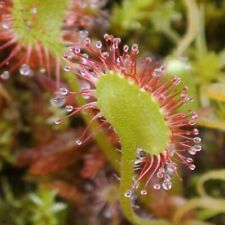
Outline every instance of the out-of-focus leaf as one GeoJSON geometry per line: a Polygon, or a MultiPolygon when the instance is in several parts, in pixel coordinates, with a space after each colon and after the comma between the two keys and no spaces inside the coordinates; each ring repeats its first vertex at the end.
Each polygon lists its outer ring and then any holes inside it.
{"type": "Polygon", "coordinates": [[[206,197],[204,198],[194,198],[188,201],[182,206],[178,209],[174,217],[174,224],[177,225],[183,225],[184,223],[182,220],[183,216],[188,212],[193,209],[198,208],[203,208],[210,209],[218,212],[217,213],[217,214],[221,213],[225,213],[225,200],[210,198],[211,197],[206,197]]]}
{"type": "Polygon", "coordinates": [[[207,194],[204,188],[204,183],[209,180],[220,180],[225,181],[225,169],[221,170],[219,170],[211,171],[207,173],[200,177],[200,178],[197,185],[197,189],[199,194],[203,196],[206,196],[207,194]]]}
{"type": "Polygon", "coordinates": [[[225,131],[225,121],[221,119],[217,118],[214,112],[211,108],[202,108],[199,112],[199,119],[197,120],[197,124],[204,127],[208,128],[217,129],[224,131],[225,131]]]}
{"type": "Polygon", "coordinates": [[[205,92],[204,92],[206,96],[207,96],[212,99],[219,101],[225,102],[225,83],[214,83],[212,84],[211,84],[204,88],[205,92]]]}

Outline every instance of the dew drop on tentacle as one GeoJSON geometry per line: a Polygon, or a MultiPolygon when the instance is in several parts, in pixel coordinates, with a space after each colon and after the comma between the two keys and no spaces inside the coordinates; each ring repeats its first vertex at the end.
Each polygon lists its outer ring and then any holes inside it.
{"type": "Polygon", "coordinates": [[[9,71],[5,71],[1,73],[0,76],[1,79],[5,80],[9,79],[10,75],[9,71]]]}
{"type": "Polygon", "coordinates": [[[67,88],[63,87],[62,86],[59,90],[59,94],[64,95],[62,96],[66,96],[69,92],[67,88]]]}
{"type": "Polygon", "coordinates": [[[96,48],[100,49],[102,46],[102,42],[101,41],[97,41],[96,44],[96,48]]]}
{"type": "Polygon", "coordinates": [[[71,68],[70,66],[66,65],[64,68],[65,73],[66,72],[69,72],[71,68]]]}
{"type": "Polygon", "coordinates": [[[163,189],[166,190],[170,190],[172,188],[172,184],[170,180],[164,180],[162,184],[163,189]]]}
{"type": "Polygon", "coordinates": [[[130,190],[129,190],[125,192],[124,195],[125,197],[130,198],[132,197],[133,192],[130,190]]]}
{"type": "Polygon", "coordinates": [[[67,112],[72,112],[74,108],[72,105],[67,105],[66,104],[65,109],[67,112]]]}
{"type": "Polygon", "coordinates": [[[1,23],[1,27],[5,30],[9,30],[10,28],[10,23],[8,21],[4,21],[4,19],[1,23]]]}
{"type": "Polygon", "coordinates": [[[79,146],[82,145],[82,141],[78,139],[74,142],[79,146]]]}
{"type": "Polygon", "coordinates": [[[175,77],[172,78],[172,81],[175,86],[177,86],[181,81],[181,79],[180,78],[175,76],[175,77]]]}
{"type": "Polygon", "coordinates": [[[201,142],[201,138],[200,137],[197,137],[193,138],[193,141],[196,143],[200,143],[201,142]]]}
{"type": "Polygon", "coordinates": [[[153,188],[156,190],[160,190],[161,188],[161,184],[157,183],[153,185],[153,188]]]}
{"type": "Polygon", "coordinates": [[[58,125],[61,123],[61,119],[60,118],[56,118],[55,120],[55,124],[58,125]]]}
{"type": "Polygon", "coordinates": [[[193,171],[194,169],[195,171],[196,166],[194,164],[190,164],[189,167],[189,169],[193,171]]]}
{"type": "Polygon", "coordinates": [[[21,66],[19,70],[20,74],[23,76],[32,76],[33,75],[33,71],[31,69],[29,65],[25,64],[21,65],[21,66]]]}
{"type": "Polygon", "coordinates": [[[195,147],[191,147],[188,151],[190,155],[195,155],[196,154],[196,150],[195,147]]]}
{"type": "Polygon", "coordinates": [[[60,108],[61,107],[65,105],[65,98],[59,97],[55,96],[57,97],[55,97],[51,99],[50,98],[50,102],[52,106],[60,108]]]}
{"type": "Polygon", "coordinates": [[[145,189],[141,190],[141,195],[147,195],[147,191],[148,190],[145,189]]]}

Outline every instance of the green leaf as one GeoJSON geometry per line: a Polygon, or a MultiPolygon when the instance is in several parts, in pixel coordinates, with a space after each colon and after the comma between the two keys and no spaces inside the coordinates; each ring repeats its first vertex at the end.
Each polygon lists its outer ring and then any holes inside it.
{"type": "Polygon", "coordinates": [[[140,89],[137,85],[133,84],[126,79],[115,73],[106,73],[106,75],[101,77],[97,84],[96,91],[97,99],[97,104],[102,114],[107,120],[116,130],[121,142],[131,142],[135,144],[135,148],[141,148],[152,155],[158,155],[164,152],[169,141],[169,129],[164,119],[163,113],[160,108],[159,104],[150,93],[140,89]]]}
{"type": "Polygon", "coordinates": [[[17,38],[18,38],[20,44],[27,46],[31,46],[36,47],[36,45],[40,43],[47,49],[55,56],[61,55],[63,51],[63,47],[60,42],[61,34],[61,29],[66,12],[67,7],[69,2],[68,0],[54,0],[56,1],[48,0],[43,1],[41,0],[24,0],[22,1],[18,0],[14,0],[12,9],[13,23],[13,29],[17,38]]]}

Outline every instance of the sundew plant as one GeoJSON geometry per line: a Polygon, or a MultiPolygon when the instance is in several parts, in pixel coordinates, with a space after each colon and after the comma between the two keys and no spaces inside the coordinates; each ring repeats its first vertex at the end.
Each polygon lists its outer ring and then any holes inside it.
{"type": "Polygon", "coordinates": [[[14,225],[67,225],[106,225],[224,225],[225,217],[225,168],[224,142],[225,120],[224,92],[225,82],[225,44],[223,39],[224,31],[225,5],[223,1],[171,0],[116,1],[104,0],[58,0],[54,1],[6,0],[0,2],[0,131],[0,224],[14,225]]]}

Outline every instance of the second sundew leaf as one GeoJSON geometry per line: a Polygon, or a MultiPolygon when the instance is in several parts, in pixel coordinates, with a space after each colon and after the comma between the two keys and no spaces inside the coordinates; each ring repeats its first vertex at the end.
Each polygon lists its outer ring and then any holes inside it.
{"type": "Polygon", "coordinates": [[[13,2],[13,6],[11,10],[12,15],[14,18],[13,27],[15,34],[22,44],[26,46],[32,45],[34,46],[40,43],[54,55],[58,56],[63,53],[63,48],[60,43],[61,33],[61,29],[66,13],[69,2],[68,0],[59,0],[55,1],[49,0],[42,1],[38,0],[26,0],[22,1],[14,0],[13,2]]]}
{"type": "Polygon", "coordinates": [[[102,114],[116,130],[121,141],[129,142],[135,144],[136,148],[141,148],[152,155],[159,155],[166,147],[169,141],[169,130],[167,125],[161,112],[159,104],[156,101],[153,96],[141,89],[136,85],[130,82],[126,79],[115,73],[111,74],[109,72],[98,81],[96,89],[97,99],[98,99],[97,104],[102,114]]]}

